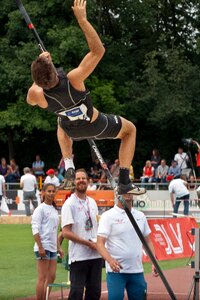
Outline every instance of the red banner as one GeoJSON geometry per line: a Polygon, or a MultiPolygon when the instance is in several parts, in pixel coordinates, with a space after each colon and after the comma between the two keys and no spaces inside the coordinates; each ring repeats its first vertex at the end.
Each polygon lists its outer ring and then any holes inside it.
{"type": "MultiPolygon", "coordinates": [[[[160,219],[148,220],[148,223],[152,232],[151,233],[151,239],[153,243],[155,251],[155,255],[158,260],[166,260],[187,257],[194,255],[195,237],[191,233],[191,228],[197,228],[198,226],[197,222],[193,218],[186,217],[182,218],[176,218],[160,219]]],[[[143,261],[150,261],[144,251],[143,261]]]]}

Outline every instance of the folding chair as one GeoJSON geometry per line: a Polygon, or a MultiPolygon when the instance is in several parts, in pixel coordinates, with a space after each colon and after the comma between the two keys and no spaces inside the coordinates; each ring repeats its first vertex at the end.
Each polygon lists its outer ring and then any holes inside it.
{"type": "Polygon", "coordinates": [[[46,300],[50,299],[49,298],[49,291],[50,287],[60,287],[61,291],[61,299],[63,300],[64,298],[63,292],[63,288],[67,288],[70,286],[66,283],[51,283],[53,284],[49,284],[47,287],[46,292],[46,300]]]}

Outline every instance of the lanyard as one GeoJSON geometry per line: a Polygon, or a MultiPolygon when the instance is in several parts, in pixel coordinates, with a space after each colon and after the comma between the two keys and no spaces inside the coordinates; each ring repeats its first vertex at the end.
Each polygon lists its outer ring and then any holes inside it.
{"type": "Polygon", "coordinates": [[[89,202],[87,197],[86,195],[86,199],[85,202],[87,206],[87,210],[84,204],[83,205],[83,201],[81,201],[81,200],[76,194],[75,192],[74,194],[76,198],[79,202],[79,203],[81,206],[81,207],[83,210],[87,218],[90,218],[91,217],[90,214],[89,202]]]}
{"type": "Polygon", "coordinates": [[[81,206],[86,216],[85,226],[85,230],[87,231],[92,229],[93,227],[92,219],[91,219],[89,206],[89,202],[87,197],[86,195],[86,199],[85,202],[87,206],[87,210],[86,208],[83,204],[83,200],[82,202],[81,199],[77,197],[78,196],[74,193],[75,196],[79,202],[79,203],[81,206]]]}

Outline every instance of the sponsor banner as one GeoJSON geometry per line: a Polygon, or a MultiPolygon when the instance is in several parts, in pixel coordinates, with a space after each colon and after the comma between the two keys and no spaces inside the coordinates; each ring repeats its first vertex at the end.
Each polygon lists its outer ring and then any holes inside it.
{"type": "MultiPolygon", "coordinates": [[[[158,260],[167,260],[188,257],[194,256],[195,241],[195,237],[191,233],[191,228],[198,228],[198,225],[194,218],[185,217],[183,218],[178,218],[160,219],[148,220],[148,223],[151,230],[151,239],[153,243],[155,251],[155,255],[158,260]]],[[[144,250],[143,255],[143,261],[150,261],[144,250]]]]}
{"type": "Polygon", "coordinates": [[[7,190],[6,193],[7,198],[6,201],[9,208],[9,209],[14,210],[18,209],[17,208],[16,199],[18,192],[17,190],[7,190]]]}

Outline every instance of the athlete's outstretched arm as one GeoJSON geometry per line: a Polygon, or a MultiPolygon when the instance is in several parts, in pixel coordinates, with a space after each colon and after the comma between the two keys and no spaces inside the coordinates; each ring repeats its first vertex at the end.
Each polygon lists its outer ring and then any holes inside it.
{"type": "Polygon", "coordinates": [[[90,23],[88,22],[86,12],[86,1],[84,0],[76,0],[74,1],[74,5],[72,8],[75,16],[79,24],[79,25],[83,32],[87,41],[90,52],[84,57],[79,66],[75,69],[69,72],[67,75],[71,83],[76,89],[83,90],[84,88],[84,81],[93,71],[103,56],[105,51],[105,49],[97,33],[90,23]]]}

